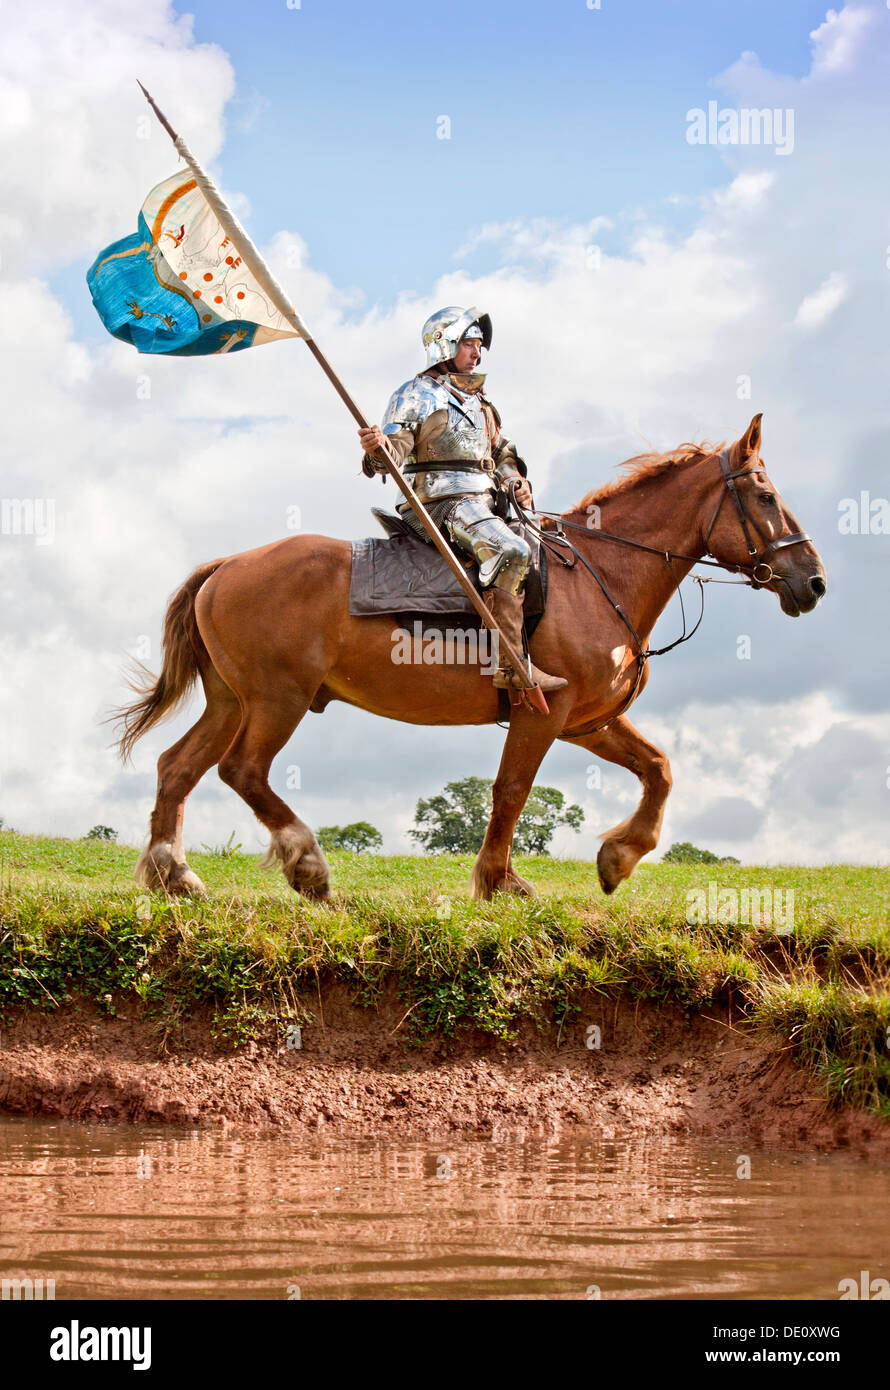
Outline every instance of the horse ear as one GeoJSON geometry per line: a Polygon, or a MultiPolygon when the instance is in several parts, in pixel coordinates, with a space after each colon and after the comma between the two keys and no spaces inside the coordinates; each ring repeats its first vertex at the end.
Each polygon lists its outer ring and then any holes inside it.
{"type": "Polygon", "coordinates": [[[740,441],[740,449],[742,457],[746,460],[759,450],[761,439],[761,428],[762,412],[753,417],[744,435],[740,441]]]}

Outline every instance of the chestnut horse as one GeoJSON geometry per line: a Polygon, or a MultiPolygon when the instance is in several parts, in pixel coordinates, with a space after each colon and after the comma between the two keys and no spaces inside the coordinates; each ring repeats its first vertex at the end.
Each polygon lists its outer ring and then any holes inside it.
{"type": "MultiPolygon", "coordinates": [[[[728,450],[685,445],[670,455],[649,454],[626,462],[622,479],[592,492],[563,517],[582,561],[570,568],[552,562],[547,607],[530,645],[536,664],[567,677],[568,687],[552,695],[548,715],[520,705],[513,709],[493,793],[492,815],[469,882],[473,897],[488,898],[496,891],[533,892],[511,865],[513,832],[543,758],[556,738],[635,772],[643,788],[636,812],[604,835],[597,861],[601,886],[609,894],[657,844],[671,781],[667,757],[633,728],[624,711],[645,686],[649,664],[639,655],[663,609],[695,562],[709,553],[721,567],[744,573],[753,587],[771,589],[790,617],[812,610],[827,589],[821,557],[776,492],[759,457],[760,415],[728,450]],[[635,542],[637,549],[608,540],[605,533],[635,542]],[[585,566],[593,564],[606,591],[585,566]]],[[[182,826],[185,800],[205,772],[218,763],[219,776],[242,796],[272,836],[266,863],[279,859],[290,886],[315,898],[328,895],[329,867],[312,831],[268,785],[270,765],[308,711],[320,713],[331,700],[341,700],[379,716],[420,725],[484,725],[498,719],[498,692],[477,667],[457,664],[393,664],[393,617],[349,616],[350,542],[304,534],[199,566],[172,597],[165,618],[161,675],[135,687],[143,698],[120,711],[120,751],[126,759],[137,739],[177,707],[200,676],[207,706],[195,725],[159,758],[157,795],[149,837],[135,874],[144,885],[174,894],[204,893],[204,886],[185,861],[182,826]]]]}

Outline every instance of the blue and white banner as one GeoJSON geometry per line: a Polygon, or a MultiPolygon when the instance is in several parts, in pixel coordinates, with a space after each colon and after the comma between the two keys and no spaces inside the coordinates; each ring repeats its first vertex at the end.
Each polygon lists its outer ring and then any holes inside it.
{"type": "Polygon", "coordinates": [[[218,197],[209,180],[192,170],[181,171],[155,187],[145,200],[138,219],[138,232],[110,246],[97,257],[86,277],[95,307],[109,332],[145,353],[189,355],[227,353],[282,338],[303,336],[293,318],[286,318],[245,260],[237,239],[240,231],[249,249],[254,249],[218,197]]]}

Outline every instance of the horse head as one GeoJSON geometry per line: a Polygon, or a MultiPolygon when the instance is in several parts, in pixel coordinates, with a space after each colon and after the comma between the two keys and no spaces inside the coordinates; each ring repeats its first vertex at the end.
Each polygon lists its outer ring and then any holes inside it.
{"type": "Polygon", "coordinates": [[[715,480],[715,503],[702,539],[705,550],[727,567],[737,566],[750,573],[754,587],[768,589],[777,594],[783,612],[793,617],[813,610],[827,591],[826,573],[819,554],[770,479],[760,455],[762,415],[755,415],[741,438],[715,456],[721,468],[715,480]]]}

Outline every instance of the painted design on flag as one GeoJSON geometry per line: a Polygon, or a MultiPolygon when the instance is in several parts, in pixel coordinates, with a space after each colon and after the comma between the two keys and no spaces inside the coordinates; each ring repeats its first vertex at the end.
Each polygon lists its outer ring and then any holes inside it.
{"type": "Polygon", "coordinates": [[[157,186],[147,197],[138,218],[138,231],[101,252],[86,276],[95,307],[108,331],[145,353],[188,355],[226,353],[282,338],[299,336],[262,289],[206,199],[195,178],[182,171],[157,186]]]}

